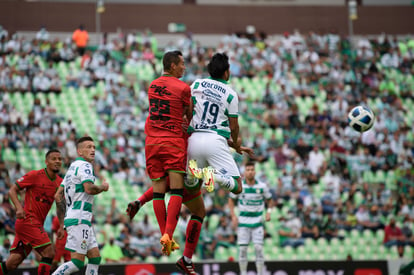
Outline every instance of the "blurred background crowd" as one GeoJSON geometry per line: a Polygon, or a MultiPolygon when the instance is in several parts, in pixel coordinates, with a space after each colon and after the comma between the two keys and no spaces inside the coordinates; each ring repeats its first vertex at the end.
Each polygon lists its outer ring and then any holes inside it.
{"type": "MultiPolygon", "coordinates": [[[[109,180],[112,190],[96,202],[95,217],[103,257],[106,262],[130,261],[136,259],[170,261],[160,254],[156,239],[160,238],[151,205],[144,206],[133,222],[129,223],[125,214],[126,204],[144,192],[151,184],[146,174],[144,148],[144,127],[148,106],[146,91],[151,80],[160,75],[162,67],[160,60],[164,51],[176,49],[183,51],[187,68],[183,80],[190,84],[197,78],[207,76],[206,63],[215,52],[226,52],[230,59],[231,85],[239,93],[241,135],[245,144],[255,150],[257,178],[268,183],[277,206],[273,209],[271,221],[266,224],[265,252],[267,259],[388,259],[413,256],[414,184],[413,162],[414,84],[413,70],[414,52],[414,39],[385,35],[349,39],[332,31],[325,33],[292,31],[270,38],[262,33],[225,35],[216,47],[205,48],[188,33],[161,50],[150,31],[122,34],[111,40],[105,34],[98,45],[89,45],[80,50],[73,39],[52,39],[46,27],[42,27],[33,40],[8,32],[6,26],[0,28],[0,194],[2,201],[0,212],[1,241],[0,255],[4,260],[13,237],[15,214],[7,194],[9,187],[26,172],[43,167],[45,150],[57,147],[65,157],[61,175],[76,156],[75,140],[86,133],[97,140],[96,166],[97,174],[109,180]],[[362,134],[354,131],[347,124],[347,112],[356,105],[368,105],[377,117],[372,129],[362,134]]],[[[229,194],[217,188],[214,194],[204,193],[207,213],[197,255],[200,259],[226,259],[237,254],[235,230],[230,220],[227,204],[229,194]]],[[[189,213],[183,208],[176,235],[182,245],[189,213]]],[[[242,173],[248,157],[235,155],[242,173]]],[[[51,231],[52,209],[45,227],[51,231]]],[[[27,260],[29,265],[34,263],[33,257],[27,260]]]]}

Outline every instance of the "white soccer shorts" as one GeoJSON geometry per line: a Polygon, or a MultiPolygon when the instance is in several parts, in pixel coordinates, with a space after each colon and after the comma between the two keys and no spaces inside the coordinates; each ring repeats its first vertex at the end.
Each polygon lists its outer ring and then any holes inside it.
{"type": "Polygon", "coordinates": [[[253,244],[258,244],[263,245],[264,239],[264,229],[263,225],[258,227],[238,227],[237,232],[237,241],[238,245],[248,245],[252,240],[253,244]]]}
{"type": "Polygon", "coordinates": [[[240,177],[240,173],[236,163],[228,146],[227,141],[224,137],[214,133],[202,132],[195,132],[188,138],[188,159],[195,159],[199,168],[203,168],[209,166],[213,167],[217,171],[222,174],[234,177],[240,177]]]}
{"type": "Polygon", "coordinates": [[[66,230],[68,234],[67,240],[65,248],[70,251],[79,253],[80,254],[86,255],[88,251],[95,247],[98,247],[94,230],[91,226],[84,224],[76,225],[67,227],[66,230]]]}

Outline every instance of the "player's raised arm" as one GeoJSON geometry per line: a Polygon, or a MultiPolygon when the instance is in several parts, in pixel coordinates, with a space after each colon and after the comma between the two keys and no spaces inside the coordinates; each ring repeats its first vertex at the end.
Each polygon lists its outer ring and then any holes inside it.
{"type": "Polygon", "coordinates": [[[102,192],[107,191],[108,191],[109,187],[109,185],[107,181],[105,180],[104,179],[101,185],[96,185],[91,181],[87,181],[83,183],[84,188],[86,193],[90,195],[96,195],[102,192]]]}

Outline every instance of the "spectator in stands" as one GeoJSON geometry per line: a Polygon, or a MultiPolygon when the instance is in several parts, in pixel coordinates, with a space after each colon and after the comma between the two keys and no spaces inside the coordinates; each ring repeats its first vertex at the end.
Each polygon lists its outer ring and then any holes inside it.
{"type": "Polygon", "coordinates": [[[210,212],[209,211],[210,216],[212,214],[224,215],[229,212],[227,208],[226,210],[226,206],[228,201],[228,194],[224,189],[220,188],[218,188],[215,192],[215,194],[212,199],[213,201],[213,206],[210,212]]]}
{"type": "Polygon", "coordinates": [[[13,168],[11,169],[10,170],[10,181],[11,183],[15,183],[18,179],[25,175],[26,173],[25,169],[21,166],[20,162],[16,162],[13,168]]]}
{"type": "Polygon", "coordinates": [[[307,208],[307,212],[306,212],[302,221],[301,236],[304,238],[309,238],[318,239],[319,237],[319,229],[317,225],[315,220],[311,218],[310,211],[311,210],[309,207],[309,211],[307,208]]]}
{"type": "Polygon", "coordinates": [[[154,239],[158,239],[158,236],[153,238],[152,239],[151,235],[145,232],[141,229],[138,229],[135,235],[130,238],[130,245],[133,250],[136,251],[136,256],[140,257],[143,262],[149,256],[153,256],[159,258],[161,255],[159,251],[158,253],[159,247],[154,245],[155,244],[154,239]]]}
{"type": "Polygon", "coordinates": [[[336,220],[333,218],[333,214],[332,213],[328,213],[328,214],[324,216],[321,226],[321,236],[325,238],[330,241],[331,239],[336,238],[343,240],[344,236],[339,235],[339,227],[336,220]]]}
{"type": "Polygon", "coordinates": [[[302,225],[300,219],[294,216],[292,211],[289,211],[286,216],[287,217],[281,217],[280,219],[281,221],[280,226],[278,231],[280,242],[279,242],[282,247],[289,246],[291,246],[295,248],[299,246],[304,245],[304,239],[302,238],[301,231],[302,225]]]}
{"type": "Polygon", "coordinates": [[[89,35],[83,24],[82,24],[73,32],[72,36],[72,40],[75,44],[76,45],[78,54],[82,57],[85,52],[86,46],[88,45],[89,37],[89,35]]]}
{"type": "Polygon", "coordinates": [[[50,38],[50,34],[47,30],[45,26],[41,26],[40,30],[36,33],[36,39],[43,42],[48,42],[50,38]]]}
{"type": "Polygon", "coordinates": [[[396,221],[394,217],[392,217],[389,222],[389,224],[385,227],[384,232],[384,238],[383,242],[386,247],[388,248],[393,246],[397,246],[398,253],[400,257],[403,257],[404,253],[404,247],[406,240],[406,239],[401,230],[396,224],[396,221]]]}
{"type": "Polygon", "coordinates": [[[121,247],[117,244],[115,244],[115,242],[114,238],[110,238],[109,242],[104,245],[102,249],[101,253],[103,260],[107,263],[115,263],[119,262],[123,259],[123,255],[121,247]]]}
{"type": "Polygon", "coordinates": [[[10,178],[8,170],[6,167],[5,162],[2,160],[0,160],[0,194],[6,194],[11,186],[10,178]]]}
{"type": "Polygon", "coordinates": [[[129,238],[125,238],[123,241],[122,252],[124,261],[128,262],[132,262],[137,254],[135,250],[130,247],[130,242],[129,238]]]}
{"type": "Polygon", "coordinates": [[[1,246],[0,247],[0,261],[6,261],[10,255],[10,248],[11,244],[9,238],[7,237],[5,237],[1,246]]]}
{"type": "MultiPolygon", "coordinates": [[[[232,227],[230,220],[230,218],[226,215],[221,215],[220,218],[218,226],[216,230],[215,229],[214,238],[212,244],[212,249],[214,250],[218,248],[216,247],[222,246],[228,248],[228,247],[236,245],[235,239],[235,235],[236,229],[232,227]]],[[[219,190],[221,189],[220,187],[219,190]]]]}

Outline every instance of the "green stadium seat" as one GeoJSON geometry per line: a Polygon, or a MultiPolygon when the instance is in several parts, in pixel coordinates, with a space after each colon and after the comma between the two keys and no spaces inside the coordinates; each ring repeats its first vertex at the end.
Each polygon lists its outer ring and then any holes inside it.
{"type": "Polygon", "coordinates": [[[228,249],[222,246],[219,246],[215,249],[214,254],[214,259],[217,260],[226,261],[228,259],[229,255],[227,250],[228,249]]]}
{"type": "Polygon", "coordinates": [[[380,229],[381,230],[377,230],[375,235],[375,239],[376,238],[378,243],[382,243],[384,239],[384,230],[380,229]]]}
{"type": "Polygon", "coordinates": [[[215,232],[215,230],[216,230],[219,223],[219,217],[220,219],[219,215],[215,214],[213,214],[209,216],[209,231],[211,232],[215,232]]]}
{"type": "Polygon", "coordinates": [[[373,183],[375,181],[375,177],[374,173],[370,170],[367,170],[363,172],[363,181],[367,183],[373,183]]]}
{"type": "Polygon", "coordinates": [[[3,152],[2,151],[3,156],[2,154],[2,159],[6,162],[15,162],[16,160],[16,155],[14,151],[10,148],[5,148],[3,152]]]}
{"type": "MultiPolygon", "coordinates": [[[[145,260],[146,263],[155,263],[159,262],[157,258],[153,256],[150,255],[146,257],[145,260]]],[[[194,260],[194,255],[193,258],[192,260],[194,260]]]]}

